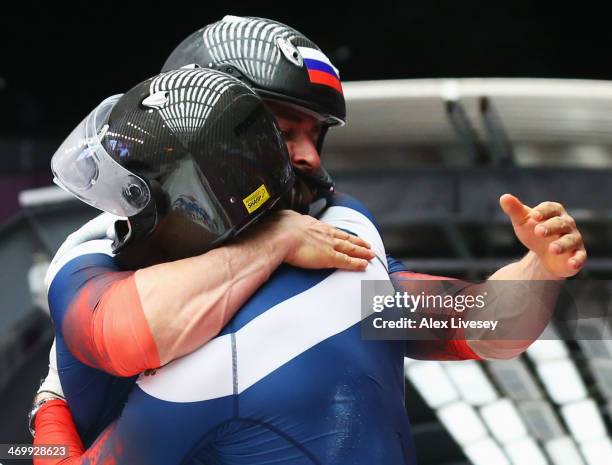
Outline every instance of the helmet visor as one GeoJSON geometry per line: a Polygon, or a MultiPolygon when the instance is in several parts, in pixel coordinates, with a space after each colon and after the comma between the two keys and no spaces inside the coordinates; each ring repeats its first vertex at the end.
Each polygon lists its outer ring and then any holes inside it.
{"type": "Polygon", "coordinates": [[[110,156],[101,144],[101,140],[108,131],[108,119],[110,112],[122,95],[115,95],[105,100],[86,117],[72,132],[52,157],[51,166],[54,177],[54,182],[62,188],[88,204],[103,211],[124,217],[134,216],[145,208],[151,197],[148,185],[138,176],[123,167],[110,156]]]}
{"type": "MultiPolygon", "coordinates": [[[[201,127],[187,132],[175,131],[186,156],[181,159],[171,173],[161,178],[161,184],[171,200],[172,210],[176,213],[183,210],[204,227],[218,236],[223,236],[231,229],[237,233],[262,212],[270,208],[277,199],[288,190],[293,181],[293,172],[285,144],[272,116],[258,97],[236,86],[224,94],[201,127]]],[[[176,123],[168,117],[168,126],[176,123]]],[[[168,114],[173,110],[169,107],[168,114]]]]}

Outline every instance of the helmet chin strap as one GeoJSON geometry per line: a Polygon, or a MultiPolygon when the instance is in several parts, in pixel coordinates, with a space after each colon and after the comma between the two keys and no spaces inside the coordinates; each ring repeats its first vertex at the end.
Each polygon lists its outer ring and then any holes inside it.
{"type": "Polygon", "coordinates": [[[328,205],[329,201],[327,197],[322,197],[309,204],[307,214],[315,218],[319,218],[328,205]]]}
{"type": "Polygon", "coordinates": [[[312,173],[297,173],[295,174],[305,180],[309,184],[314,185],[318,190],[322,191],[321,194],[328,194],[333,192],[335,187],[335,183],[333,179],[329,173],[322,167],[312,173]]]}
{"type": "Polygon", "coordinates": [[[113,252],[118,253],[131,244],[142,240],[149,236],[154,229],[157,223],[157,215],[153,212],[146,212],[148,208],[135,217],[131,217],[127,220],[115,221],[115,238],[112,245],[113,252]]]}
{"type": "Polygon", "coordinates": [[[327,206],[327,198],[334,193],[334,183],[328,172],[322,168],[315,173],[307,174],[295,171],[295,182],[293,187],[279,204],[277,208],[285,208],[293,210],[303,214],[307,214],[314,217],[318,217],[327,206]]]}

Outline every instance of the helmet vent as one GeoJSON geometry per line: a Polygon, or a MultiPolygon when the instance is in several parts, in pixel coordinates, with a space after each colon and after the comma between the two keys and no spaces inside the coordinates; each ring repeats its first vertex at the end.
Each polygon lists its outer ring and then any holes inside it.
{"type": "Polygon", "coordinates": [[[288,40],[282,37],[278,37],[276,41],[278,47],[281,51],[285,58],[295,65],[299,67],[303,67],[303,59],[297,48],[288,40]]]}
{"type": "Polygon", "coordinates": [[[164,91],[159,92],[155,92],[151,94],[142,101],[142,105],[151,108],[157,109],[163,107],[168,101],[168,92],[164,91]]]}
{"type": "Polygon", "coordinates": [[[191,63],[180,67],[180,69],[198,69],[202,68],[199,64],[195,63],[191,63]]]}

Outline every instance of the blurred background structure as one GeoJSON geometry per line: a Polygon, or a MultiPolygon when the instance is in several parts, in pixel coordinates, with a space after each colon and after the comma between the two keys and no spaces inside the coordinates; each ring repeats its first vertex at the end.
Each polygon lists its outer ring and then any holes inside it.
{"type": "MultiPolygon", "coordinates": [[[[581,278],[612,279],[612,62],[596,52],[610,44],[604,17],[584,8],[567,10],[518,2],[502,7],[483,1],[460,2],[380,3],[363,11],[350,7],[351,14],[329,11],[323,16],[314,4],[286,11],[239,2],[230,11],[221,5],[201,7],[174,5],[176,13],[168,16],[152,7],[106,7],[88,19],[72,20],[54,6],[44,6],[27,13],[8,13],[1,18],[3,60],[0,64],[0,373],[0,443],[25,443],[30,440],[24,420],[34,391],[45,372],[52,332],[46,315],[42,279],[48,263],[66,235],[97,213],[50,185],[49,159],[63,138],[103,97],[121,92],[158,71],[170,50],[190,32],[227,14],[254,15],[273,18],[293,26],[316,41],[340,69],[348,105],[348,126],[329,133],[323,156],[340,189],[364,201],[380,222],[387,249],[415,271],[476,280],[524,254],[498,204],[499,195],[509,191],[531,206],[545,200],[561,201],[580,224],[590,258],[581,278]]],[[[519,359],[503,362],[436,362],[406,361],[407,386],[406,397],[420,465],[605,465],[612,464],[612,340],[607,332],[600,341],[541,341],[519,359]]]]}

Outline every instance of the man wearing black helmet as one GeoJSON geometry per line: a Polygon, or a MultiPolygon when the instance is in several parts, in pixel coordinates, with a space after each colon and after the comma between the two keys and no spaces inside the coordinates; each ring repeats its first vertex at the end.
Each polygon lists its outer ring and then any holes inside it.
{"type": "Polygon", "coordinates": [[[344,125],[346,120],[345,101],[338,71],[316,44],[299,32],[278,22],[260,18],[226,16],[220,21],[211,24],[193,33],[174,49],[162,67],[163,71],[193,66],[220,70],[238,78],[250,86],[271,105],[293,155],[293,163],[298,173],[298,185],[292,207],[303,211],[313,199],[321,197],[333,190],[333,180],[318,160],[325,136],[329,128],[344,125]]]}

